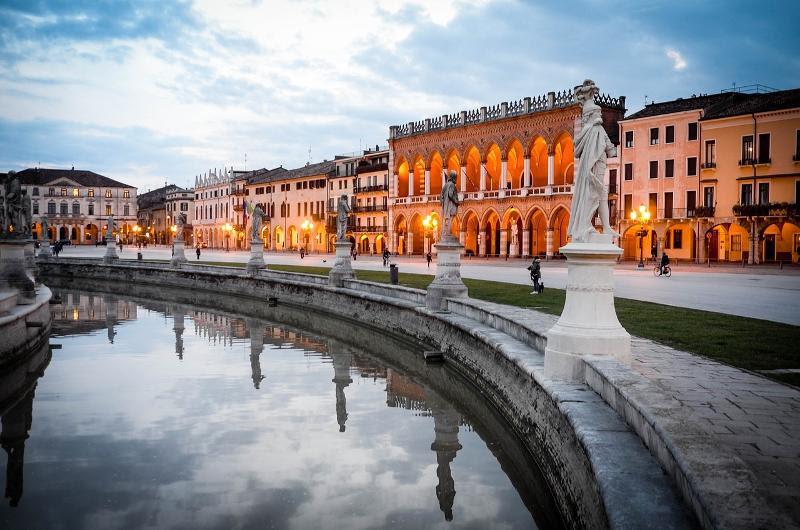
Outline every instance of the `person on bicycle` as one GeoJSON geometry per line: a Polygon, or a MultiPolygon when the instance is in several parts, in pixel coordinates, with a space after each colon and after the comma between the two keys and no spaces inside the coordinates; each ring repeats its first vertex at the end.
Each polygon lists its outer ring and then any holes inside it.
{"type": "Polygon", "coordinates": [[[661,258],[659,275],[663,275],[665,271],[665,267],[670,263],[668,255],[664,251],[661,258]]]}

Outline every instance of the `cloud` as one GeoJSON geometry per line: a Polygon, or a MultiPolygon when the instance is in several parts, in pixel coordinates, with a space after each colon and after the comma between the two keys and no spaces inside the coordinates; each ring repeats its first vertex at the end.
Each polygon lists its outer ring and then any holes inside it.
{"type": "Polygon", "coordinates": [[[673,69],[677,71],[681,71],[685,69],[687,65],[686,61],[683,57],[677,50],[671,49],[666,49],[666,55],[673,63],[673,69]]]}

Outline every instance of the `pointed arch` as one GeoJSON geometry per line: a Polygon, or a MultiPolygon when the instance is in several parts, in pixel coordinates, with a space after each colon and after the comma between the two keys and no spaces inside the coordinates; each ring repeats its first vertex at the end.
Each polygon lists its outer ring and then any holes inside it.
{"type": "Polygon", "coordinates": [[[485,158],[486,176],[486,190],[497,190],[500,188],[501,178],[502,154],[500,148],[496,143],[492,143],[487,149],[485,158]]]}
{"type": "Polygon", "coordinates": [[[429,193],[432,195],[437,195],[441,194],[443,177],[443,172],[444,166],[442,157],[438,151],[434,151],[429,158],[430,180],[429,193]]]}
{"type": "Polygon", "coordinates": [[[425,178],[426,164],[424,158],[419,154],[415,156],[412,172],[413,176],[412,181],[412,195],[416,196],[425,194],[425,178]]]}
{"type": "Polygon", "coordinates": [[[410,167],[408,162],[405,158],[401,156],[398,161],[396,172],[397,184],[397,191],[398,197],[407,197],[409,194],[409,189],[410,183],[409,179],[410,175],[410,167]]]}
{"type": "Polygon", "coordinates": [[[480,188],[480,170],[482,162],[480,154],[476,146],[472,145],[467,149],[465,157],[466,163],[466,190],[463,191],[469,192],[478,191],[480,188]]]}
{"type": "Polygon", "coordinates": [[[554,163],[554,185],[572,184],[574,181],[574,149],[572,137],[568,132],[564,131],[558,135],[553,145],[554,163]]]}
{"type": "Polygon", "coordinates": [[[521,140],[514,138],[507,144],[506,150],[507,168],[507,182],[511,183],[511,188],[516,189],[521,188],[523,184],[524,162],[524,151],[521,140]]]}
{"type": "Polygon", "coordinates": [[[532,141],[529,148],[530,160],[530,167],[532,186],[537,187],[542,187],[547,185],[548,179],[548,151],[547,144],[543,137],[536,135],[532,141]]]}

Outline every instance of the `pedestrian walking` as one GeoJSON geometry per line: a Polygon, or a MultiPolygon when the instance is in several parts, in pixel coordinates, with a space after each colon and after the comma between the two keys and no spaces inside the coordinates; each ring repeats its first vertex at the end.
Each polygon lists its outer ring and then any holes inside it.
{"type": "Polygon", "coordinates": [[[388,249],[384,249],[383,254],[383,266],[386,267],[389,262],[390,256],[388,249]]]}
{"type": "Polygon", "coordinates": [[[541,277],[541,266],[539,256],[533,258],[531,265],[527,268],[530,272],[530,276],[535,290],[529,294],[540,294],[543,290],[543,285],[540,286],[539,281],[541,277]]]}
{"type": "Polygon", "coordinates": [[[432,259],[432,255],[430,251],[428,251],[426,255],[427,267],[430,268],[430,266],[432,259]]]}
{"type": "Polygon", "coordinates": [[[304,259],[305,254],[305,250],[302,246],[300,249],[300,255],[301,259],[304,259]]]}
{"type": "Polygon", "coordinates": [[[197,247],[196,248],[196,252],[197,260],[199,260],[201,255],[201,250],[199,246],[197,247]]]}

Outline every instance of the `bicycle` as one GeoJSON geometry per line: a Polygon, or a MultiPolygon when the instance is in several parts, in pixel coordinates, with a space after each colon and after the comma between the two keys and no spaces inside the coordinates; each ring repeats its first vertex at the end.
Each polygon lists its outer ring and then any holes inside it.
{"type": "Polygon", "coordinates": [[[663,273],[660,271],[661,267],[659,266],[655,266],[653,270],[654,276],[660,276],[662,275],[667,277],[671,277],[671,269],[670,265],[665,265],[663,269],[663,273]]]}

